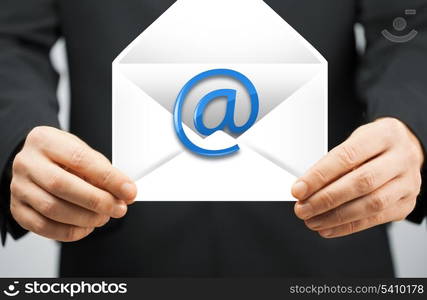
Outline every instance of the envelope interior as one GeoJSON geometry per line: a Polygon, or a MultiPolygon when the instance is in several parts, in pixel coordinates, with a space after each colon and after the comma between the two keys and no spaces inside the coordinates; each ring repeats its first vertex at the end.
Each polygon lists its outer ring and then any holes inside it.
{"type": "MultiPolygon", "coordinates": [[[[180,64],[126,64],[118,66],[125,76],[172,115],[177,96],[182,88],[194,75],[213,68],[223,68],[235,70],[247,76],[254,85],[258,93],[259,105],[258,122],[274,109],[311,80],[322,70],[322,65],[318,64],[250,64],[230,65],[225,64],[207,65],[203,64],[199,65],[195,64],[184,65],[180,64]]],[[[198,135],[199,133],[195,130],[193,119],[196,106],[202,97],[212,91],[220,89],[233,89],[237,91],[234,119],[236,125],[240,126],[246,123],[252,109],[249,96],[246,90],[241,84],[230,78],[222,77],[215,77],[199,83],[186,97],[182,113],[183,122],[198,135]]],[[[210,128],[216,127],[224,118],[227,103],[218,99],[208,106],[203,117],[205,125],[210,128]]],[[[241,135],[228,133],[235,137],[241,135]]]]}

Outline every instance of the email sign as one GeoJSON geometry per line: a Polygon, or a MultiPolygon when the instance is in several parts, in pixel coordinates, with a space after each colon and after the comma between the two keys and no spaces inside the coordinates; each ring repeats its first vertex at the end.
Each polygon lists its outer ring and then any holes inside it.
{"type": "Polygon", "coordinates": [[[294,201],[290,189],[295,180],[327,152],[327,105],[328,65],[323,56],[262,0],[178,0],[158,19],[125,48],[113,63],[113,164],[136,181],[138,189],[138,201],[294,201]]]}
{"type": "Polygon", "coordinates": [[[199,133],[206,136],[209,136],[217,131],[228,129],[231,133],[242,134],[254,124],[258,116],[259,108],[259,104],[258,95],[256,89],[250,80],[242,74],[236,71],[228,69],[214,69],[199,74],[193,78],[183,87],[178,96],[175,104],[174,113],[174,126],[178,137],[185,147],[197,154],[204,156],[212,157],[225,156],[233,153],[241,149],[236,145],[223,149],[212,150],[202,148],[192,143],[185,133],[182,124],[182,109],[186,97],[195,85],[207,78],[212,77],[229,77],[237,80],[244,85],[250,97],[250,101],[251,111],[248,119],[245,124],[240,126],[235,124],[234,117],[235,113],[239,112],[236,108],[236,95],[237,91],[233,89],[220,89],[210,92],[202,98],[196,107],[193,118],[194,122],[194,126],[199,133]],[[215,128],[209,128],[204,125],[204,118],[206,107],[212,102],[223,97],[226,99],[226,107],[223,120],[215,128]]]}

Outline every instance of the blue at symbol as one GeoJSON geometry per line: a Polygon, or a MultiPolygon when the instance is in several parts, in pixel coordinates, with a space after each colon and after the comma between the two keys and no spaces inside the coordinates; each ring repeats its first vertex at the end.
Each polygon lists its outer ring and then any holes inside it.
{"type": "Polygon", "coordinates": [[[174,127],[178,137],[185,147],[197,154],[204,156],[215,157],[228,155],[234,153],[240,149],[238,145],[223,149],[217,150],[211,150],[202,148],[192,143],[186,135],[183,128],[182,121],[182,109],[186,97],[193,87],[206,78],[215,77],[230,77],[240,82],[245,88],[250,96],[251,112],[247,122],[241,126],[237,126],[234,121],[236,97],[236,90],[228,89],[221,89],[210,92],[201,99],[196,108],[194,114],[193,119],[196,130],[203,135],[208,136],[219,130],[223,130],[227,128],[231,133],[240,134],[249,129],[255,122],[258,116],[259,108],[259,103],[257,91],[251,81],[244,75],[236,71],[228,69],[214,69],[202,73],[194,77],[183,87],[178,96],[175,104],[173,117],[174,121],[174,127]],[[227,101],[225,116],[219,125],[214,128],[207,128],[203,122],[203,115],[205,110],[209,103],[221,97],[226,97],[227,101]]]}

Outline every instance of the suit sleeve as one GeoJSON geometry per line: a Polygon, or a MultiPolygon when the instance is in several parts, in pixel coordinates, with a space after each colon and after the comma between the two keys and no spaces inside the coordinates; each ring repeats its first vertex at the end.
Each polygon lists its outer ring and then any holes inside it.
{"type": "MultiPolygon", "coordinates": [[[[358,73],[358,88],[360,99],[366,103],[367,111],[367,118],[371,121],[383,117],[394,117],[405,123],[419,139],[424,149],[427,149],[427,18],[427,2],[423,0],[362,0],[357,2],[359,7],[359,22],[364,26],[367,44],[365,53],[361,57],[360,69],[358,73]],[[417,35],[413,38],[408,37],[406,42],[398,43],[392,41],[383,36],[384,30],[397,36],[402,36],[416,29],[417,35]],[[401,27],[394,28],[393,21],[398,17],[403,17],[407,22],[407,27],[403,28],[405,24],[400,22],[401,27]],[[412,13],[405,14],[406,9],[412,9],[412,13]]],[[[424,165],[422,172],[423,178],[422,190],[417,200],[416,208],[407,218],[420,224],[427,214],[427,170],[424,165]]]]}
{"type": "Polygon", "coordinates": [[[15,238],[22,236],[25,232],[12,218],[10,212],[10,173],[12,160],[29,131],[36,126],[43,125],[59,127],[57,115],[58,111],[58,104],[56,96],[57,81],[58,77],[50,62],[50,51],[59,36],[59,26],[55,7],[56,3],[52,0],[1,0],[0,5],[0,140],[0,219],[1,240],[4,245],[7,231],[15,238]]]}

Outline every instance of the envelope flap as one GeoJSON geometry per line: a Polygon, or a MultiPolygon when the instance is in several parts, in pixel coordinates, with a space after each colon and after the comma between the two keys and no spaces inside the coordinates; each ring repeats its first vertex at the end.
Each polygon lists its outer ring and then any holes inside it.
{"type": "Polygon", "coordinates": [[[116,60],[121,63],[262,63],[324,63],[323,57],[302,37],[264,2],[260,0],[179,0],[173,5],[155,22],[140,35],[116,60]]]}
{"type": "Polygon", "coordinates": [[[181,145],[176,139],[176,137],[170,129],[172,125],[170,114],[148,96],[140,89],[119,72],[114,72],[114,80],[117,88],[113,92],[114,99],[113,104],[113,163],[133,179],[137,179],[164,163],[182,151],[181,145]]]}
{"type": "Polygon", "coordinates": [[[324,70],[302,87],[273,111],[265,118],[256,124],[249,130],[239,137],[238,142],[243,143],[262,155],[296,176],[300,176],[321,157],[327,152],[328,145],[327,126],[327,91],[325,87],[327,86],[327,79],[326,70],[324,70]]]}
{"type": "MultiPolygon", "coordinates": [[[[260,103],[260,110],[258,116],[257,123],[300,88],[315,77],[322,69],[322,65],[314,64],[224,64],[219,67],[237,70],[246,75],[256,87],[260,103]]],[[[183,86],[196,74],[219,66],[207,64],[126,64],[117,66],[126,77],[172,114],[176,98],[183,86]]],[[[202,97],[213,90],[227,88],[237,90],[235,122],[239,125],[245,124],[251,111],[249,96],[244,87],[238,82],[225,78],[216,77],[205,80],[197,86],[188,94],[183,111],[183,122],[195,132],[193,119],[194,109],[202,97]]],[[[220,123],[225,113],[225,102],[218,101],[207,109],[204,118],[207,125],[211,128],[220,123]]]]}
{"type": "Polygon", "coordinates": [[[249,148],[243,148],[235,155],[239,157],[215,160],[198,157],[188,152],[184,152],[151,173],[137,181],[138,191],[137,199],[141,201],[230,201],[295,201],[290,192],[290,188],[296,177],[277,166],[249,148]]]}

